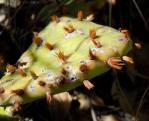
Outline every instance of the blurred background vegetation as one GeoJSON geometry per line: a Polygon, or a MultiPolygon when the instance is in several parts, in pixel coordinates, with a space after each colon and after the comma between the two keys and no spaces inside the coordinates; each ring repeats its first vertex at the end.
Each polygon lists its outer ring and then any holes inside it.
{"type": "Polygon", "coordinates": [[[30,46],[32,37],[34,31],[39,31],[43,29],[50,21],[50,16],[54,15],[63,16],[67,16],[76,17],[78,11],[82,10],[86,16],[93,13],[95,18],[93,22],[113,27],[117,29],[121,28],[130,30],[128,31],[134,43],[136,43],[133,49],[129,54],[134,60],[134,65],[126,65],[120,72],[116,72],[112,70],[103,75],[92,80],[95,86],[95,88],[89,91],[82,86],[68,93],[64,93],[56,96],[55,97],[51,104],[47,104],[45,99],[40,100],[23,106],[21,111],[16,114],[12,120],[27,121],[89,121],[135,121],[136,117],[137,121],[149,121],[149,95],[148,91],[149,87],[149,53],[148,55],[149,47],[149,9],[147,0],[0,0],[0,77],[5,73],[5,68],[8,63],[13,64],[17,61],[21,54],[30,46]]]}

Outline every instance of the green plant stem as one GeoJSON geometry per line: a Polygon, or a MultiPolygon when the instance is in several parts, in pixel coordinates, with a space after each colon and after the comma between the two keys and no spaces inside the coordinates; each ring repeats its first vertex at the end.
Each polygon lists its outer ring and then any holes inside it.
{"type": "Polygon", "coordinates": [[[128,108],[129,106],[129,110],[131,111],[131,114],[135,114],[131,105],[130,104],[128,99],[126,95],[122,89],[119,82],[118,76],[116,70],[113,70],[113,72],[115,79],[116,83],[121,94],[124,98],[125,102],[127,105],[128,108]]]}
{"type": "Polygon", "coordinates": [[[142,107],[144,103],[145,95],[146,97],[148,90],[149,92],[149,85],[145,90],[140,100],[137,111],[136,110],[135,121],[137,121],[139,113],[141,112],[142,107]]]}

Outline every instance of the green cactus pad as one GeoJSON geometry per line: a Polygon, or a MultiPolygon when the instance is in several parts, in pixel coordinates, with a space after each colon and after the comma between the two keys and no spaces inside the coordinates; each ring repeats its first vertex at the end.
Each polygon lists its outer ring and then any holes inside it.
{"type": "Polygon", "coordinates": [[[132,43],[129,37],[127,39],[124,34],[110,27],[105,26],[93,23],[86,20],[82,20],[80,21],[76,19],[68,17],[61,17],[58,21],[54,21],[49,23],[39,34],[34,37],[35,40],[29,48],[22,55],[15,66],[15,71],[8,70],[5,74],[0,81],[0,106],[7,106],[15,104],[15,102],[19,102],[23,104],[45,97],[47,93],[54,94],[73,89],[78,86],[81,85],[84,80],[89,80],[93,78],[102,74],[107,71],[112,67],[107,63],[110,58],[120,58],[124,55],[131,49],[132,43]],[[93,32],[90,31],[93,30],[93,32]]]}

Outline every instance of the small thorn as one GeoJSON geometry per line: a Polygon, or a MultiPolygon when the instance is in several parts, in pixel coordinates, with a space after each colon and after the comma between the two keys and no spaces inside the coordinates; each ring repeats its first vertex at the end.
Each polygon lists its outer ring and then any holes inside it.
{"type": "Polygon", "coordinates": [[[129,31],[126,29],[120,29],[122,28],[118,29],[121,30],[119,31],[125,35],[125,38],[128,38],[129,36],[129,31]]]}
{"type": "Polygon", "coordinates": [[[95,46],[95,47],[99,48],[103,46],[99,43],[101,42],[99,42],[96,40],[95,40],[97,36],[96,35],[96,30],[94,29],[90,29],[89,31],[89,35],[91,39],[91,40],[95,46]]]}
{"type": "Polygon", "coordinates": [[[134,62],[132,58],[127,56],[123,56],[122,59],[127,62],[131,64],[135,63],[134,62]]]}
{"type": "Polygon", "coordinates": [[[62,85],[66,83],[71,82],[67,79],[66,78],[64,75],[62,75],[60,76],[56,79],[56,85],[62,85]]]}
{"type": "Polygon", "coordinates": [[[39,32],[33,32],[33,35],[36,37],[38,37],[39,32]]]}
{"type": "Polygon", "coordinates": [[[70,32],[71,32],[75,31],[74,26],[72,24],[68,24],[70,25],[68,26],[70,30],[70,32]]]}
{"type": "Polygon", "coordinates": [[[109,66],[110,66],[115,69],[120,70],[122,69],[123,65],[125,65],[121,59],[113,57],[109,58],[107,62],[109,66]]]}
{"type": "Polygon", "coordinates": [[[46,88],[47,87],[50,89],[54,87],[54,84],[46,84],[46,88]]]}
{"type": "Polygon", "coordinates": [[[94,29],[90,29],[89,31],[89,35],[92,40],[96,39],[96,30],[94,29]]]}
{"type": "Polygon", "coordinates": [[[88,80],[84,80],[83,83],[85,87],[89,90],[90,90],[95,86],[88,80]]]}
{"type": "Polygon", "coordinates": [[[25,77],[26,75],[25,71],[23,69],[19,68],[18,67],[18,72],[21,76],[25,77]]]}
{"type": "Polygon", "coordinates": [[[47,102],[50,103],[52,100],[52,94],[49,92],[47,92],[46,95],[47,102]]]}
{"type": "Polygon", "coordinates": [[[37,82],[39,83],[38,84],[42,87],[43,87],[47,84],[43,81],[41,80],[37,82]]]}
{"type": "Polygon", "coordinates": [[[63,52],[59,51],[60,52],[56,53],[56,56],[64,63],[66,63],[66,58],[63,52]]]}
{"type": "Polygon", "coordinates": [[[22,89],[15,89],[17,90],[13,90],[10,92],[20,96],[24,94],[24,90],[22,89]]]}
{"type": "Polygon", "coordinates": [[[12,73],[14,73],[16,69],[15,66],[14,66],[10,64],[9,63],[6,67],[7,72],[12,73]]]}
{"type": "Polygon", "coordinates": [[[81,21],[82,19],[83,21],[84,14],[82,10],[81,10],[79,11],[78,11],[77,15],[77,19],[81,21]]]}
{"type": "Polygon", "coordinates": [[[70,24],[68,27],[64,27],[64,30],[69,33],[71,33],[75,31],[74,27],[72,27],[74,26],[70,24]]]}
{"type": "Polygon", "coordinates": [[[96,48],[99,48],[103,46],[99,43],[101,42],[99,42],[94,39],[92,39],[92,41],[96,48]]]}
{"type": "Polygon", "coordinates": [[[81,64],[79,68],[80,71],[84,73],[88,71],[89,70],[87,65],[85,64],[81,64]]]}
{"type": "Polygon", "coordinates": [[[90,15],[86,17],[87,22],[88,21],[92,21],[94,18],[94,14],[90,14],[90,15]]]}
{"type": "Polygon", "coordinates": [[[38,77],[34,71],[30,70],[30,73],[33,79],[36,80],[38,77]]]}
{"type": "Polygon", "coordinates": [[[5,91],[6,90],[2,87],[0,87],[0,94],[3,94],[5,91]]]}
{"type": "Polygon", "coordinates": [[[49,49],[49,50],[53,50],[54,46],[54,45],[49,44],[51,43],[46,42],[45,45],[45,47],[49,49]]]}
{"type": "Polygon", "coordinates": [[[56,23],[60,22],[60,18],[58,16],[54,15],[50,17],[52,21],[55,21],[56,23]]]}
{"type": "Polygon", "coordinates": [[[33,32],[34,36],[32,40],[32,42],[38,46],[40,46],[42,44],[43,40],[39,37],[38,36],[38,32],[33,32]]]}
{"type": "Polygon", "coordinates": [[[96,58],[96,57],[92,52],[90,48],[89,50],[89,57],[91,60],[95,60],[96,58]]]}
{"type": "Polygon", "coordinates": [[[64,30],[67,32],[69,32],[69,28],[68,27],[64,27],[64,30]]]}
{"type": "Polygon", "coordinates": [[[64,76],[65,74],[66,76],[67,72],[63,67],[61,72],[64,76]]]}
{"type": "Polygon", "coordinates": [[[27,64],[27,62],[23,62],[17,61],[16,65],[15,63],[16,67],[23,66],[27,64]]]}
{"type": "Polygon", "coordinates": [[[134,44],[137,49],[141,49],[142,47],[141,43],[136,42],[135,44],[134,42],[134,44]]]}

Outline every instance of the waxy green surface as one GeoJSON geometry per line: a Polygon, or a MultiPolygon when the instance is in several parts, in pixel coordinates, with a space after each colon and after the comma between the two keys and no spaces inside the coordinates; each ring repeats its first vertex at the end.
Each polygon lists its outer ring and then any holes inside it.
{"type": "Polygon", "coordinates": [[[27,64],[23,66],[18,66],[26,72],[26,76],[24,77],[17,73],[17,69],[13,74],[6,72],[0,81],[0,87],[3,87],[5,91],[4,93],[0,94],[0,105],[3,106],[13,105],[16,102],[20,102],[24,104],[45,97],[48,91],[51,95],[65,91],[69,91],[82,84],[83,80],[89,80],[97,76],[99,76],[110,69],[110,67],[107,63],[107,60],[112,57],[120,57],[127,54],[127,52],[132,48],[132,42],[129,38],[125,38],[125,35],[117,30],[113,29],[113,28],[97,24],[84,20],[80,21],[76,19],[68,17],[61,17],[59,22],[54,21],[49,23],[38,35],[42,40],[41,46],[38,46],[34,43],[24,52],[18,61],[21,62],[26,62],[27,64]],[[89,35],[89,31],[94,28],[96,31],[96,41],[100,42],[102,46],[99,48],[95,47],[89,35]],[[13,93],[12,94],[12,90],[16,90],[19,89],[24,89],[24,94],[19,96],[13,93]],[[60,58],[59,60],[57,53],[62,52],[65,56],[66,60],[65,64],[60,58]],[[88,68],[87,72],[81,72],[79,68],[81,64],[85,64],[88,68]],[[75,30],[70,33],[64,30],[64,27],[70,26],[69,25],[73,26],[75,30]],[[54,50],[49,50],[45,45],[47,42],[52,45],[54,45],[54,50]],[[89,56],[89,49],[97,59],[91,60],[89,56]],[[30,71],[33,71],[38,77],[37,79],[33,79],[32,75],[31,75],[30,71]],[[40,86],[38,81],[42,81],[47,84],[44,86],[40,86]],[[62,77],[64,77],[68,82],[62,83],[62,77]],[[62,74],[62,70],[66,70],[66,74],[62,74]],[[46,85],[52,85],[51,87],[46,85]]]}

